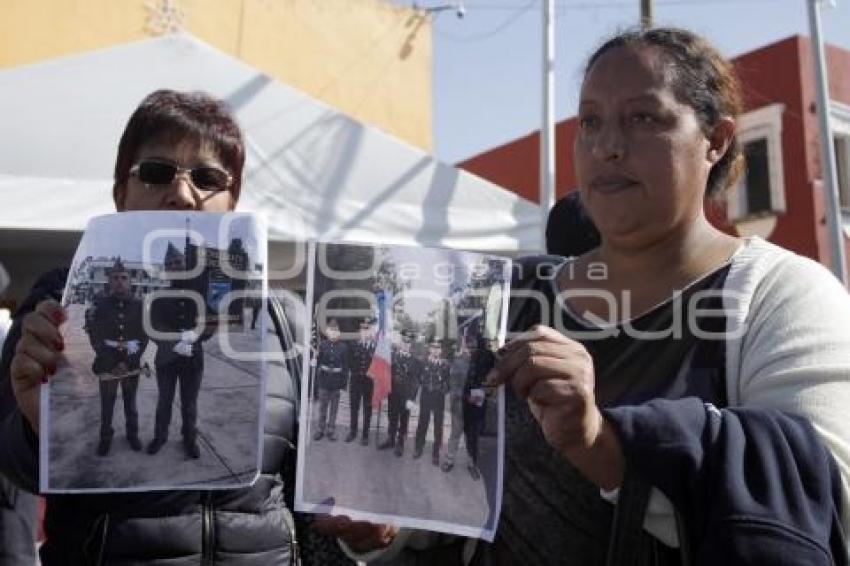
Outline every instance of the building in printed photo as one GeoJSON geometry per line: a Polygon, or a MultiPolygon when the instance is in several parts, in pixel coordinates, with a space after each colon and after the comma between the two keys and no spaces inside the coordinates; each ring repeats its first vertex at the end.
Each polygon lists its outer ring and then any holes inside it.
{"type": "Polygon", "coordinates": [[[255,270],[240,238],[232,238],[227,249],[221,249],[210,246],[196,245],[187,235],[183,252],[188,272],[194,270],[198,265],[202,266],[201,273],[191,280],[190,286],[201,294],[206,300],[208,315],[213,315],[213,319],[219,321],[223,319],[230,324],[242,324],[247,297],[241,297],[229,302],[226,308],[222,301],[229,292],[241,292],[254,288],[252,283],[260,280],[261,270],[255,270]]]}
{"type": "MultiPolygon", "coordinates": [[[[74,279],[74,295],[70,302],[85,305],[91,304],[95,298],[108,295],[108,273],[114,265],[117,257],[90,257],[84,259],[75,270],[74,279]]],[[[150,271],[146,270],[142,261],[128,261],[121,259],[128,273],[133,297],[141,299],[146,294],[169,287],[169,282],[162,277],[162,264],[154,265],[150,271]]]]}

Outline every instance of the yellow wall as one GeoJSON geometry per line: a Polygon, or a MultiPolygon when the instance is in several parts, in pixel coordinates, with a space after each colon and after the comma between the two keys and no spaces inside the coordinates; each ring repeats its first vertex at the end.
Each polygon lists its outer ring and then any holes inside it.
{"type": "Polygon", "coordinates": [[[432,148],[431,119],[431,23],[421,13],[380,0],[0,0],[0,67],[10,67],[142,39],[158,34],[153,28],[152,8],[172,5],[183,15],[179,19],[186,31],[266,73],[305,92],[366,123],[374,125],[429,152],[432,148]]]}

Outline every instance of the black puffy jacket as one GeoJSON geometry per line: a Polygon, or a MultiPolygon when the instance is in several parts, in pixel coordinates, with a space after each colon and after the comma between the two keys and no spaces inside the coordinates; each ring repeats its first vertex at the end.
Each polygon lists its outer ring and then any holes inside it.
{"type": "MultiPolygon", "coordinates": [[[[272,363],[268,372],[263,460],[260,478],[250,487],[236,490],[155,492],[94,495],[48,495],[44,529],[47,539],[40,551],[43,565],[113,565],[148,564],[173,566],[207,564],[242,566],[290,564],[297,561],[293,517],[287,505],[294,482],[294,461],[300,367],[287,362],[288,366],[272,363]]],[[[44,298],[60,299],[68,270],[56,270],[42,277],[15,316],[13,325],[3,350],[0,380],[0,470],[16,483],[29,491],[36,491],[38,484],[38,444],[35,435],[17,408],[9,381],[9,368],[15,345],[21,336],[20,319],[44,298]]],[[[281,346],[284,350],[292,341],[291,332],[284,322],[282,305],[272,299],[268,308],[281,346]]]]}

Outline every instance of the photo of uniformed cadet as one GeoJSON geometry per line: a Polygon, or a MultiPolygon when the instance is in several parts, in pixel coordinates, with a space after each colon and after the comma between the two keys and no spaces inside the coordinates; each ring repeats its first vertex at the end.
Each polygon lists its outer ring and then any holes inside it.
{"type": "Polygon", "coordinates": [[[402,332],[401,341],[393,347],[391,358],[391,387],[388,399],[388,420],[387,439],[377,447],[381,450],[393,448],[395,456],[400,457],[404,454],[404,445],[407,437],[410,412],[418,393],[421,364],[420,360],[413,356],[411,350],[413,338],[409,332],[402,332]]]}
{"type": "Polygon", "coordinates": [[[336,319],[329,319],[325,333],[327,337],[320,343],[317,356],[316,379],[319,407],[317,424],[313,440],[318,441],[325,437],[330,441],[336,441],[336,421],[341,392],[346,386],[348,379],[348,369],[349,353],[346,344],[340,341],[340,329],[336,319]]]}
{"type": "Polygon", "coordinates": [[[450,366],[449,393],[449,401],[451,430],[444,459],[441,467],[442,471],[448,473],[453,469],[457,453],[464,430],[464,422],[463,418],[465,399],[465,388],[470,365],[470,349],[465,338],[460,343],[459,350],[456,354],[450,366]]]}
{"type": "Polygon", "coordinates": [[[485,377],[495,364],[495,356],[488,341],[480,336],[471,355],[469,371],[464,389],[463,421],[466,447],[470,460],[468,464],[468,471],[473,480],[479,480],[481,476],[479,465],[479,440],[484,424],[487,408],[487,400],[484,388],[485,377]]]}
{"type": "Polygon", "coordinates": [[[97,298],[86,312],[86,331],[95,354],[92,370],[99,379],[101,410],[100,439],[96,451],[99,456],[106,456],[110,450],[113,434],[112,420],[117,393],[120,386],[124,409],[126,440],[133,451],[142,450],[138,432],[138,417],[136,398],[139,382],[140,360],[148,341],[143,326],[142,301],[133,297],[128,272],[119,257],[108,272],[108,288],[107,295],[97,298]]]}
{"type": "Polygon", "coordinates": [[[450,364],[444,359],[441,341],[433,340],[429,343],[427,358],[422,362],[420,379],[421,387],[418,422],[415,440],[414,459],[418,459],[422,456],[426,440],[426,436],[432,416],[434,424],[434,440],[432,448],[432,464],[437,467],[440,462],[440,454],[442,443],[446,393],[449,389],[449,380],[450,364]]]}
{"type": "Polygon", "coordinates": [[[371,364],[376,347],[373,320],[366,318],[359,323],[359,339],[351,345],[351,374],[349,388],[350,410],[350,431],[344,440],[349,443],[356,439],[358,432],[358,421],[360,408],[362,407],[363,415],[362,434],[360,444],[365,446],[369,444],[369,436],[372,413],[372,398],[374,382],[367,374],[371,364]]]}
{"type": "MultiPolygon", "coordinates": [[[[176,389],[179,383],[183,444],[186,455],[193,460],[201,457],[197,442],[198,396],[203,378],[204,364],[202,342],[212,335],[205,329],[198,333],[198,328],[204,328],[204,312],[199,312],[198,303],[193,297],[197,293],[187,285],[188,280],[174,278],[171,282],[170,291],[178,291],[179,295],[170,294],[153,300],[151,304],[151,326],[158,332],[169,333],[180,339],[156,340],[157,350],[155,360],[156,378],[158,391],[154,435],[147,447],[147,453],[152,455],[157,453],[167,441],[176,389]]],[[[170,242],[164,258],[165,274],[178,274],[186,270],[184,255],[170,242]]]]}
{"type": "Polygon", "coordinates": [[[248,486],[258,474],[261,454],[264,384],[270,371],[287,370],[281,364],[271,368],[266,356],[271,318],[258,316],[257,330],[250,330],[252,297],[267,298],[265,225],[251,213],[123,212],[90,220],[69,268],[60,304],[67,318],[59,327],[63,348],[52,379],[45,388],[40,437],[40,490],[47,493],[65,493],[226,488],[248,486]],[[124,411],[114,408],[123,401],[124,411]]]}

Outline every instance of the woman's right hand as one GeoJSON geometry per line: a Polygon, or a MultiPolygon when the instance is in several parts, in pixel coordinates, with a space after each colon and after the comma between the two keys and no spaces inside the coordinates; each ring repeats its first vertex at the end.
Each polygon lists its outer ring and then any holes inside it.
{"type": "Polygon", "coordinates": [[[24,317],[22,323],[22,335],[17,344],[10,368],[11,384],[20,410],[37,435],[39,431],[39,397],[40,385],[47,382],[48,377],[56,373],[57,367],[64,345],[58,326],[67,318],[64,311],[56,301],[48,299],[39,303],[34,311],[24,317]]]}

